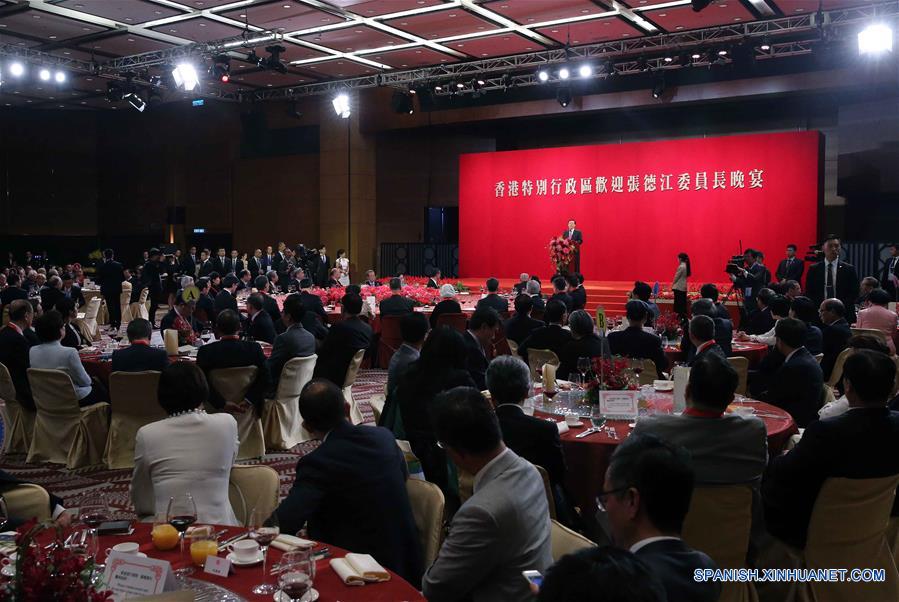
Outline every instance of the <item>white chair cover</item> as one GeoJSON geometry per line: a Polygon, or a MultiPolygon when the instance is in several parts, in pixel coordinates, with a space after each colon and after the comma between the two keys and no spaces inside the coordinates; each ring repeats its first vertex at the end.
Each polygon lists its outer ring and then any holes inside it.
{"type": "Polygon", "coordinates": [[[550,364],[559,367],[560,361],[558,357],[553,351],[545,349],[527,349],[528,362],[531,372],[531,376],[535,381],[542,378],[542,373],[538,373],[538,366],[542,364],[550,364]]]}
{"type": "Polygon", "coordinates": [[[76,323],[87,340],[94,341],[99,338],[99,328],[97,319],[102,299],[98,296],[90,299],[87,303],[84,318],[77,319],[76,323]]]}
{"type": "Polygon", "coordinates": [[[406,482],[406,487],[414,519],[419,535],[423,557],[422,566],[429,567],[435,559],[442,543],[445,502],[444,495],[439,487],[425,480],[409,478],[406,482]]]}
{"type": "Polygon", "coordinates": [[[268,466],[262,465],[233,465],[229,480],[229,500],[235,515],[240,525],[246,525],[251,513],[254,508],[268,516],[277,508],[279,501],[279,476],[276,470],[268,466]]]}
{"type": "Polygon", "coordinates": [[[4,364],[0,363],[0,399],[3,403],[4,434],[3,449],[5,453],[27,454],[30,447],[35,418],[35,412],[24,407],[17,401],[15,388],[10,375],[4,364]]]}
{"type": "Polygon", "coordinates": [[[110,393],[111,421],[104,456],[106,466],[110,469],[130,468],[134,466],[134,452],[136,433],[144,425],[166,418],[167,414],[158,403],[157,392],[160,372],[156,371],[132,372],[113,372],[109,378],[110,393]]]}
{"type": "Polygon", "coordinates": [[[137,318],[149,319],[149,308],[147,304],[148,301],[149,289],[145,288],[141,292],[138,301],[130,305],[130,312],[132,319],[137,318]]]}
{"type": "Polygon", "coordinates": [[[122,292],[120,296],[121,318],[122,323],[126,323],[132,321],[132,317],[129,305],[131,293],[129,285],[129,290],[122,292]]]}
{"type": "Polygon", "coordinates": [[[345,400],[350,406],[350,419],[353,424],[357,425],[363,422],[364,418],[360,409],[352,396],[352,388],[364,357],[365,349],[360,349],[354,355],[348,367],[343,388],[343,393],[345,400]]]}
{"type": "Polygon", "coordinates": [[[740,356],[727,357],[728,361],[738,374],[738,385],[735,393],[741,395],[745,396],[747,393],[748,378],[749,362],[748,358],[740,356]]]}
{"type": "MultiPolygon", "coordinates": [[[[256,366],[237,367],[212,370],[209,375],[210,385],[215,388],[225,401],[237,404],[242,403],[257,374],[258,370],[256,366]]],[[[256,415],[252,409],[248,409],[245,413],[233,415],[238,425],[238,436],[240,443],[237,460],[241,460],[262,457],[265,452],[265,444],[261,420],[256,415]]]]}
{"type": "Polygon", "coordinates": [[[553,561],[556,561],[563,556],[588,547],[595,547],[597,544],[578,533],[564,526],[556,520],[551,519],[551,544],[553,561]]]}
{"type": "Polygon", "coordinates": [[[262,422],[266,450],[286,450],[311,439],[309,433],[301,427],[302,419],[298,405],[299,396],[303,388],[312,378],[317,356],[291,358],[282,368],[275,400],[266,399],[262,422]]]}
{"type": "Polygon", "coordinates": [[[36,484],[24,483],[12,486],[7,489],[0,489],[9,514],[9,518],[24,522],[34,518],[41,522],[51,518],[49,493],[42,487],[36,484]]]}

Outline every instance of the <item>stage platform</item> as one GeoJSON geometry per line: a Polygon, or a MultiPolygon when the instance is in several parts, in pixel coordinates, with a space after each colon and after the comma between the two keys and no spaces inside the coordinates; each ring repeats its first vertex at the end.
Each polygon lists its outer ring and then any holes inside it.
{"type": "MultiPolygon", "coordinates": [[[[586,310],[593,315],[597,306],[602,305],[605,309],[607,316],[616,316],[623,315],[628,292],[632,290],[634,281],[604,281],[592,280],[583,282],[587,295],[586,310]]],[[[477,291],[484,286],[487,277],[482,278],[461,278],[458,280],[462,282],[473,291],[477,291]]],[[[516,278],[499,278],[501,290],[508,290],[520,281],[516,278]]],[[[552,286],[550,281],[541,280],[541,291],[543,295],[549,297],[552,293],[552,286]]]]}

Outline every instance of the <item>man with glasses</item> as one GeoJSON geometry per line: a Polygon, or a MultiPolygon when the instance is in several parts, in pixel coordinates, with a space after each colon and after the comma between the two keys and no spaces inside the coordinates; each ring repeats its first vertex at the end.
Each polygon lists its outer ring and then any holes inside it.
{"type": "Polygon", "coordinates": [[[855,322],[855,311],[854,302],[859,291],[859,280],[856,269],[853,265],[840,260],[841,242],[837,236],[829,235],[822,246],[824,259],[810,267],[807,275],[806,292],[818,307],[825,299],[836,298],[842,301],[846,310],[846,319],[850,324],[855,322]]]}

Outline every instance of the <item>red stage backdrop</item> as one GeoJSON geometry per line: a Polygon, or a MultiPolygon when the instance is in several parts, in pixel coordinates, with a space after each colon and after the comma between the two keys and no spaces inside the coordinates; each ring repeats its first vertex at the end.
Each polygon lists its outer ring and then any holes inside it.
{"type": "Polygon", "coordinates": [[[561,235],[571,217],[584,236],[580,269],[588,280],[640,280],[671,282],[680,251],[690,254],[694,282],[727,280],[724,270],[727,259],[739,251],[739,244],[764,251],[772,275],[788,243],[798,244],[801,253],[816,240],[819,205],[820,132],[805,132],[732,136],[651,142],[468,154],[460,156],[460,277],[516,277],[522,271],[544,275],[552,272],[548,248],[551,237],[561,235]]]}

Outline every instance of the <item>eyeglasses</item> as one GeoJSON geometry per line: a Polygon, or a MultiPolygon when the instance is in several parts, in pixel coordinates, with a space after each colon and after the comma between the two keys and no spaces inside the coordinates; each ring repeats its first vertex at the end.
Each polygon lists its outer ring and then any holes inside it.
{"type": "Polygon", "coordinates": [[[599,492],[596,497],[597,506],[599,510],[603,512],[607,512],[607,508],[605,506],[606,501],[608,497],[613,494],[620,493],[629,489],[631,485],[626,485],[621,487],[599,492]]]}

